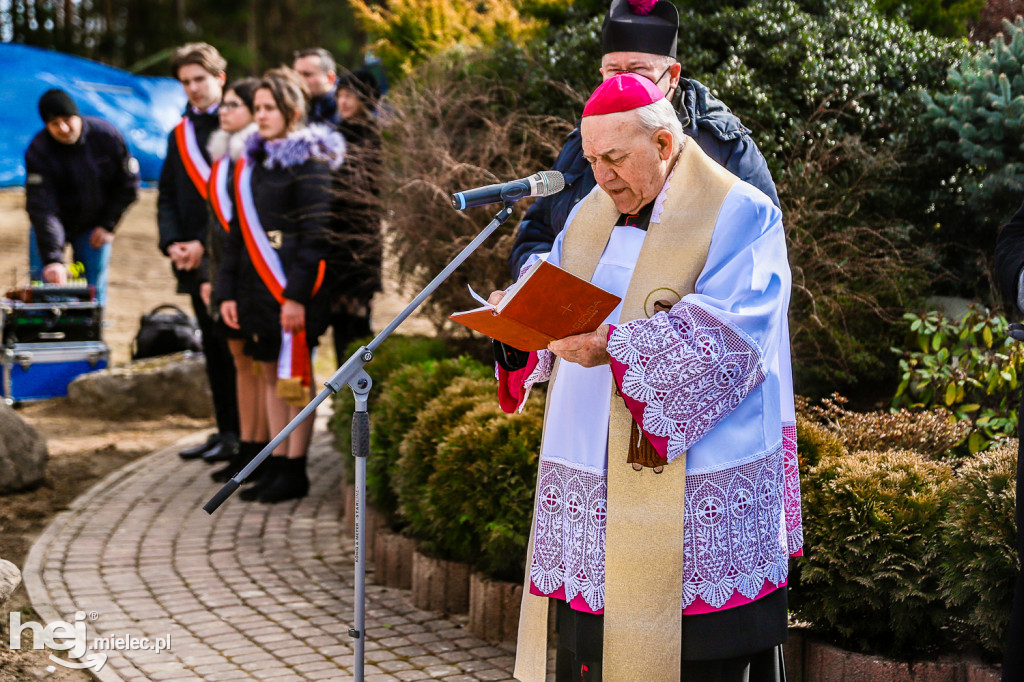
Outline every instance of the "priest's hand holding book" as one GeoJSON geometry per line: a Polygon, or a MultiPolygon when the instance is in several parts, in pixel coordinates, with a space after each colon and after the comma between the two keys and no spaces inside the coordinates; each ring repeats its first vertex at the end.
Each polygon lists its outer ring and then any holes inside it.
{"type": "MultiPolygon", "coordinates": [[[[547,349],[560,358],[589,368],[610,363],[610,359],[607,349],[607,343],[610,325],[602,324],[595,331],[574,335],[549,342],[547,349]]],[[[493,291],[487,299],[488,305],[497,306],[506,293],[505,291],[493,291]]],[[[502,352],[500,348],[495,352],[502,352]]],[[[504,345],[497,341],[498,345],[504,345]]]]}
{"type": "Polygon", "coordinates": [[[526,364],[524,357],[530,351],[547,349],[564,359],[588,367],[609,363],[606,349],[609,326],[603,323],[619,304],[620,298],[542,259],[523,275],[517,283],[504,292],[492,292],[487,302],[473,292],[473,297],[485,305],[474,310],[451,314],[449,318],[496,340],[496,356],[501,366],[510,371],[526,364]]]}

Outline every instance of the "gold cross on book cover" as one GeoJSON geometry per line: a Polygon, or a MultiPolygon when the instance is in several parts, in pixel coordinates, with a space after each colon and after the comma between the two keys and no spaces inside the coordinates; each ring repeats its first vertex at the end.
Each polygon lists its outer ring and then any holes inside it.
{"type": "MultiPolygon", "coordinates": [[[[534,351],[546,348],[550,341],[593,331],[599,327],[620,302],[620,298],[548,262],[541,260],[533,266],[511,287],[496,306],[486,304],[478,309],[450,314],[450,319],[519,350],[534,351]]],[[[470,289],[476,299],[485,302],[470,289]]]]}

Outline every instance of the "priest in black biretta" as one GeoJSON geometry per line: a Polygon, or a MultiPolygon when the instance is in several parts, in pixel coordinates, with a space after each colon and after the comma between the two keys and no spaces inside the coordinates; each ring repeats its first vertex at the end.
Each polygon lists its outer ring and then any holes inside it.
{"type": "Polygon", "coordinates": [[[663,55],[676,58],[679,20],[678,11],[673,3],[666,0],[653,1],[649,0],[613,0],[606,16],[602,29],[602,42],[603,54],[614,52],[639,52],[663,55]]]}

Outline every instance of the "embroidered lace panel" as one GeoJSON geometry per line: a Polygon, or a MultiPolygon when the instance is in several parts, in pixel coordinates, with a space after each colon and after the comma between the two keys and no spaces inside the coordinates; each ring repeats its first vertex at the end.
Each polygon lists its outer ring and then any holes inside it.
{"type": "Polygon", "coordinates": [[[602,474],[571,468],[563,464],[542,460],[540,467],[533,558],[530,572],[532,583],[547,595],[564,586],[567,602],[580,594],[594,611],[604,608],[604,596],[605,520],[607,515],[607,496],[606,477],[602,474]]]}
{"type": "Polygon", "coordinates": [[[713,428],[765,379],[757,348],[744,336],[697,305],[681,301],[667,313],[658,313],[651,318],[634,320],[618,327],[609,338],[608,351],[612,358],[627,366],[622,382],[622,394],[644,404],[643,428],[654,435],[668,438],[668,460],[672,460],[713,428]]]}
{"type": "Polygon", "coordinates": [[[803,548],[803,538],[799,472],[796,428],[795,424],[784,424],[782,430],[783,437],[784,457],[785,494],[784,503],[788,549],[789,554],[793,555],[803,548]]]}
{"type": "MultiPolygon", "coordinates": [[[[783,503],[783,446],[764,457],[716,472],[687,475],[684,520],[683,608],[691,605],[698,596],[713,608],[720,608],[737,592],[748,599],[755,599],[767,579],[778,586],[788,577],[788,541],[783,503]]],[[[547,595],[563,586],[567,602],[581,595],[593,611],[604,609],[605,524],[607,515],[605,476],[572,468],[563,463],[543,460],[540,466],[533,562],[530,571],[532,583],[547,595]]]]}

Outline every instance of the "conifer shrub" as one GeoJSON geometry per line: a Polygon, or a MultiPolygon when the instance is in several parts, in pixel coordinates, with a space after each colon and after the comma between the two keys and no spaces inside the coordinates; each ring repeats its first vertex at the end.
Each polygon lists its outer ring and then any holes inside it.
{"type": "Polygon", "coordinates": [[[942,595],[954,614],[953,627],[959,638],[979,645],[990,654],[998,656],[1002,651],[1018,567],[1015,541],[1016,535],[1015,511],[1017,493],[1015,479],[1018,440],[1012,439],[1000,442],[994,449],[977,454],[959,468],[951,490],[952,503],[940,529],[943,547],[938,568],[942,595]]]}
{"type": "Polygon", "coordinates": [[[806,552],[800,576],[800,601],[794,610],[800,618],[811,622],[814,628],[853,648],[893,655],[905,655],[929,651],[942,644],[946,615],[937,571],[942,559],[941,522],[948,499],[953,470],[947,465],[907,451],[887,451],[824,457],[808,474],[802,483],[806,552]]]}
{"type": "Polygon", "coordinates": [[[831,456],[836,457],[847,454],[847,450],[842,439],[826,427],[810,419],[798,414],[796,423],[797,429],[798,457],[801,475],[805,475],[810,468],[816,466],[822,458],[831,456]]]}
{"type": "Polygon", "coordinates": [[[419,412],[427,402],[439,394],[456,378],[465,376],[479,378],[493,377],[492,369],[473,359],[463,356],[444,360],[432,360],[403,366],[390,374],[371,416],[371,453],[367,466],[367,497],[376,509],[385,516],[394,528],[403,525],[397,514],[397,500],[393,487],[393,474],[400,457],[399,445],[415,422],[419,412]]]}
{"type": "MultiPolygon", "coordinates": [[[[368,407],[371,412],[371,425],[375,418],[373,411],[375,400],[381,395],[389,375],[403,365],[448,357],[450,353],[444,343],[439,339],[421,336],[393,335],[387,339],[375,353],[372,361],[365,367],[373,382],[368,407]]],[[[351,474],[354,466],[351,460],[351,421],[355,404],[351,389],[344,387],[332,398],[333,412],[328,425],[334,436],[335,445],[342,458],[343,469],[348,483],[355,479],[351,474]]],[[[372,342],[373,336],[351,342],[345,350],[345,357],[338,360],[342,363],[359,348],[372,342]]]]}
{"type": "Polygon", "coordinates": [[[438,557],[474,564],[478,570],[495,579],[520,581],[529,536],[543,417],[543,401],[530,400],[522,413],[508,415],[500,411],[495,402],[484,402],[467,414],[460,425],[451,431],[437,449],[435,470],[430,476],[425,491],[424,511],[430,519],[429,539],[422,548],[438,557]]]}
{"type": "Polygon", "coordinates": [[[406,531],[413,536],[422,540],[427,538],[430,527],[430,520],[424,508],[426,487],[435,468],[438,447],[452,430],[461,424],[467,413],[484,404],[497,405],[497,392],[494,379],[461,377],[455,379],[438,395],[425,404],[399,446],[400,457],[394,472],[393,485],[398,502],[398,513],[408,525],[406,531]]]}
{"type": "Polygon", "coordinates": [[[963,164],[949,189],[962,191],[967,205],[981,216],[985,224],[994,228],[1010,217],[1020,203],[1020,188],[1024,178],[1024,86],[1021,63],[1024,58],[1024,17],[1013,21],[1003,20],[1003,34],[992,38],[987,48],[966,57],[948,73],[948,87],[930,94],[922,94],[926,107],[924,121],[945,134],[938,148],[959,159],[963,164]]]}

